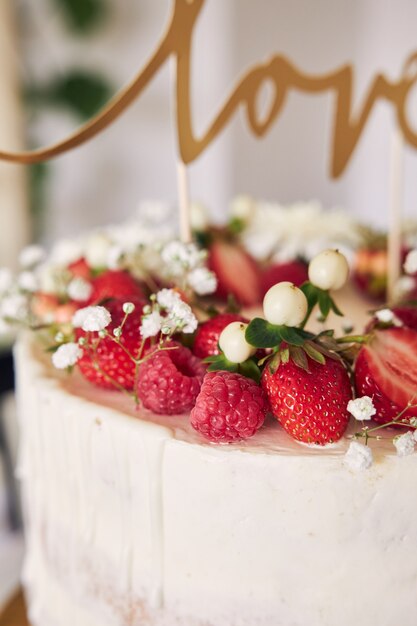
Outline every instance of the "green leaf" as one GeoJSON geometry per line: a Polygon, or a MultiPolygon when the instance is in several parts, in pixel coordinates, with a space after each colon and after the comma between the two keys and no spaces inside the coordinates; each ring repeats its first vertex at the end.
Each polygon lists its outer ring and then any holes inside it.
{"type": "Polygon", "coordinates": [[[220,362],[221,361],[215,362],[209,365],[208,370],[209,372],[214,371],[219,371],[224,370],[232,372],[238,372],[239,364],[235,363],[233,363],[224,358],[224,361],[220,362]]]}
{"type": "Polygon", "coordinates": [[[309,333],[301,329],[294,327],[280,326],[280,332],[282,340],[289,344],[298,346],[302,346],[308,337],[309,338],[313,336],[309,333]]]}
{"type": "Polygon", "coordinates": [[[325,320],[326,319],[330,311],[331,307],[331,298],[327,291],[320,290],[319,294],[318,295],[318,302],[321,313],[325,320]]]}
{"type": "Polygon", "coordinates": [[[278,351],[271,359],[268,364],[269,371],[274,375],[281,363],[281,353],[278,351]]]}
{"type": "Polygon", "coordinates": [[[303,292],[307,299],[308,305],[310,312],[318,302],[319,292],[320,290],[308,281],[303,283],[300,288],[303,292]]]}
{"type": "Polygon", "coordinates": [[[247,327],[245,335],[246,341],[253,346],[260,348],[266,348],[275,347],[280,344],[282,340],[281,331],[284,327],[271,324],[265,320],[260,318],[254,318],[247,327]]]}
{"type": "Polygon", "coordinates": [[[203,359],[203,362],[206,363],[213,363],[222,362],[226,359],[225,358],[223,354],[218,354],[220,355],[211,355],[203,359]]]}
{"type": "Polygon", "coordinates": [[[311,342],[306,342],[304,345],[304,349],[310,358],[319,363],[323,365],[325,364],[325,359],[322,353],[318,350],[316,348],[311,342]]]}
{"type": "Polygon", "coordinates": [[[261,371],[257,364],[251,359],[248,360],[240,364],[239,363],[238,372],[243,375],[254,380],[255,382],[259,383],[261,375],[261,371]]]}
{"type": "Polygon", "coordinates": [[[285,364],[289,362],[290,354],[290,350],[287,348],[283,348],[285,349],[280,350],[281,361],[284,365],[285,364]]]}
{"type": "Polygon", "coordinates": [[[335,302],[331,297],[330,299],[330,305],[332,310],[336,315],[340,316],[344,316],[344,315],[337,306],[335,302]]]}

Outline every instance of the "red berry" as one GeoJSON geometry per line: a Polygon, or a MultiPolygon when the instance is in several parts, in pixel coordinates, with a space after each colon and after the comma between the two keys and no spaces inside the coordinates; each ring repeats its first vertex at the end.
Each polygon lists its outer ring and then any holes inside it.
{"type": "Polygon", "coordinates": [[[73,276],[81,278],[87,280],[91,279],[91,269],[87,263],[84,256],[76,261],[69,264],[68,269],[73,276]]]}
{"type": "Polygon", "coordinates": [[[226,371],[215,371],[206,374],[194,407],[190,416],[192,426],[206,438],[211,441],[219,443],[230,443],[251,437],[263,424],[268,408],[268,404],[262,388],[254,381],[239,374],[226,371]]]}
{"type": "MultiPolygon", "coordinates": [[[[377,412],[373,419],[381,424],[392,420],[411,402],[417,405],[417,332],[408,328],[390,328],[374,332],[369,343],[361,348],[355,364],[355,380],[358,396],[367,395],[373,398],[373,402],[377,412]]],[[[417,415],[417,409],[408,409],[402,417],[409,418],[417,415]]]]}
{"type": "Polygon", "coordinates": [[[309,372],[296,365],[291,359],[286,363],[281,363],[274,374],[267,363],[262,375],[262,385],[268,397],[274,415],[290,435],[297,440],[306,443],[321,445],[332,443],[340,439],[345,431],[349,420],[347,405],[352,396],[350,380],[344,367],[340,362],[332,359],[327,359],[325,364],[320,364],[307,357],[309,372]]]}
{"type": "Polygon", "coordinates": [[[139,369],[137,390],[144,407],[158,414],[181,414],[190,410],[194,405],[199,392],[206,368],[202,362],[187,348],[175,342],[171,342],[168,350],[158,350],[143,362],[139,369]]]}
{"type": "MultiPolygon", "coordinates": [[[[127,390],[133,390],[135,379],[135,364],[122,347],[118,345],[109,337],[100,340],[95,351],[94,350],[98,340],[98,333],[94,332],[87,333],[80,329],[76,329],[76,338],[85,337],[88,343],[83,349],[83,355],[78,362],[79,369],[85,378],[95,385],[103,388],[114,389],[120,386],[127,390]]],[[[121,344],[136,358],[142,341],[139,329],[144,301],[138,300],[132,300],[136,307],[133,313],[127,317],[120,340],[121,344]]],[[[111,334],[114,328],[119,327],[124,317],[122,300],[113,300],[105,305],[111,314],[112,322],[106,329],[111,334]]]]}
{"type": "Polygon", "coordinates": [[[223,313],[216,316],[199,325],[195,338],[193,349],[194,354],[202,359],[212,355],[216,355],[220,354],[218,343],[220,335],[224,328],[234,321],[239,321],[247,323],[247,319],[238,314],[232,313],[223,313]]]}
{"type": "Polygon", "coordinates": [[[247,254],[247,252],[237,245],[221,240],[215,240],[210,248],[208,261],[210,267],[215,273],[218,280],[218,285],[217,294],[221,297],[227,297],[230,293],[242,304],[251,306],[256,304],[261,300],[260,289],[260,274],[259,269],[254,259],[247,254]]]}
{"type": "Polygon", "coordinates": [[[396,306],[391,309],[396,317],[407,327],[417,331],[417,306],[407,305],[403,305],[399,306],[396,306]]]}
{"type": "Polygon", "coordinates": [[[268,267],[262,272],[261,281],[261,293],[262,298],[270,288],[279,282],[288,281],[298,286],[308,280],[308,273],[306,264],[300,261],[292,261],[286,263],[276,264],[268,267]]]}
{"type": "Polygon", "coordinates": [[[89,304],[96,304],[108,299],[115,298],[126,301],[130,301],[135,298],[143,298],[144,296],[141,286],[138,283],[128,272],[120,270],[107,270],[93,280],[93,290],[89,300],[89,304]]]}

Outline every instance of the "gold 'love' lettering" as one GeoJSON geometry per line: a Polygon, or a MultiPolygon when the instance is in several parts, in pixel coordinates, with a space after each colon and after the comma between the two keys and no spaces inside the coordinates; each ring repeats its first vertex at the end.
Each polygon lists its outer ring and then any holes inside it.
{"type": "Polygon", "coordinates": [[[16,153],[0,151],[0,159],[20,163],[34,163],[52,158],[83,144],[106,128],[138,97],[169,58],[174,57],[176,64],[176,111],[179,152],[184,163],[189,163],[196,159],[224,128],[240,106],[244,107],[250,129],[259,137],[265,134],[279,115],[291,89],[309,93],[331,92],[334,97],[332,151],[330,174],[334,179],[343,173],[358,143],[376,101],[384,99],[391,103],[396,114],[397,122],[407,143],[417,149],[417,134],[413,131],[407,116],[407,105],[411,90],[417,78],[417,52],[413,53],[406,61],[402,75],[397,81],[390,81],[380,73],[374,77],[360,109],[356,113],[352,109],[353,72],[352,65],[345,65],[325,75],[309,75],[298,69],[284,55],[274,55],[267,61],[254,66],[243,76],[202,136],[196,137],[193,127],[190,93],[190,76],[191,50],[194,27],[205,0],[173,0],[173,8],[167,29],[156,50],[147,63],[138,73],[131,83],[115,95],[99,113],[65,140],[44,148],[31,151],[16,153]],[[267,80],[274,86],[274,95],[268,112],[261,120],[256,105],[260,90],[267,80]]]}

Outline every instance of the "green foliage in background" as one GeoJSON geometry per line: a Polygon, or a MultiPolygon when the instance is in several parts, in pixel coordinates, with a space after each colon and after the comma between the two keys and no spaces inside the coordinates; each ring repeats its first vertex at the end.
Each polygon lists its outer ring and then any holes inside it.
{"type": "MultiPolygon", "coordinates": [[[[91,117],[109,100],[113,92],[111,85],[105,77],[93,70],[70,68],[65,74],[51,77],[49,81],[42,84],[31,84],[26,86],[26,103],[31,112],[35,116],[43,110],[50,108],[60,109],[69,111],[78,121],[82,122],[91,117]]],[[[73,35],[87,37],[99,27],[108,13],[108,7],[107,0],[51,0],[60,11],[66,24],[73,35]]],[[[34,220],[36,239],[41,235],[43,228],[44,207],[47,203],[47,192],[50,169],[48,163],[40,163],[29,166],[29,173],[31,209],[34,220]]]]}
{"type": "Polygon", "coordinates": [[[105,16],[108,8],[105,0],[52,0],[61,12],[69,28],[79,34],[86,34],[97,28],[105,16]]]}

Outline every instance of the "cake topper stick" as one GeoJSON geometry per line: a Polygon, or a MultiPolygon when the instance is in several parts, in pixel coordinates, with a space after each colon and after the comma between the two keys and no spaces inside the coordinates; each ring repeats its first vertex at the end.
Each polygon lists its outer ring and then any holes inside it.
{"type": "Polygon", "coordinates": [[[177,168],[179,203],[179,216],[180,236],[182,243],[189,243],[192,239],[190,211],[189,193],[188,174],[187,167],[181,159],[178,159],[177,168]]]}
{"type": "Polygon", "coordinates": [[[389,214],[388,237],[388,261],[387,284],[387,298],[389,303],[393,302],[395,295],[395,287],[400,275],[401,269],[401,225],[403,197],[404,152],[404,140],[402,132],[399,128],[393,128],[391,138],[390,163],[389,194],[389,214]]]}

